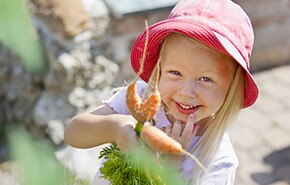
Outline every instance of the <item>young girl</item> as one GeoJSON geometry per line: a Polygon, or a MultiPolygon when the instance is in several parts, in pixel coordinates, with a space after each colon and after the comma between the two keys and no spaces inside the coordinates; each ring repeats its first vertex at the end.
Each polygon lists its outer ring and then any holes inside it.
{"type": "MultiPolygon", "coordinates": [[[[181,143],[183,148],[194,154],[207,168],[209,172],[205,173],[189,158],[183,158],[179,156],[168,157],[169,162],[173,163],[177,171],[181,171],[186,181],[192,184],[217,185],[234,184],[235,172],[238,165],[238,161],[226,131],[228,127],[235,119],[240,110],[253,104],[258,96],[258,88],[249,71],[249,61],[253,45],[253,30],[249,18],[240,7],[230,0],[181,0],[171,12],[168,18],[149,27],[149,36],[143,72],[140,76],[142,80],[137,83],[137,89],[140,96],[156,81],[155,76],[159,75],[158,87],[163,105],[156,115],[156,126],[181,143]]],[[[116,142],[121,149],[125,151],[137,144],[134,128],[137,121],[130,115],[126,103],[126,87],[122,87],[111,99],[106,101],[92,112],[79,114],[71,120],[65,131],[65,141],[74,147],[83,148],[93,147],[106,143],[116,142]]],[[[133,69],[138,73],[146,38],[146,30],[139,35],[132,48],[131,61],[133,69]]],[[[103,184],[107,183],[102,179],[98,179],[96,183],[103,184]]]]}

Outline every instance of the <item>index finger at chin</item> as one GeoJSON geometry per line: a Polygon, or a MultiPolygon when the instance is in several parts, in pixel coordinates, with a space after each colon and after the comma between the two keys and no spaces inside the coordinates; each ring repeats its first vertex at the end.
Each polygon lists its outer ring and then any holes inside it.
{"type": "Polygon", "coordinates": [[[193,122],[193,124],[196,120],[196,115],[194,114],[190,114],[188,117],[187,123],[188,122],[193,122]]]}
{"type": "Polygon", "coordinates": [[[195,115],[191,114],[188,116],[188,118],[187,122],[185,126],[185,130],[192,130],[195,122],[195,115]]]}

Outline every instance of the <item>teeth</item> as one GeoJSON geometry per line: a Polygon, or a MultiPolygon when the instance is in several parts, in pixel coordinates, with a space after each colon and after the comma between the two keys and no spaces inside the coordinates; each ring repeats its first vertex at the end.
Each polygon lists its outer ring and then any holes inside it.
{"type": "Polygon", "coordinates": [[[184,109],[190,109],[196,107],[192,105],[193,106],[189,106],[185,105],[179,103],[180,106],[184,109]]]}

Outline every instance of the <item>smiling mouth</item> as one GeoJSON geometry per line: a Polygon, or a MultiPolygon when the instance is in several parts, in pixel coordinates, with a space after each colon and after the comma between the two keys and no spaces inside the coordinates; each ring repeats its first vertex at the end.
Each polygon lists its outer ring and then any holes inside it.
{"type": "Polygon", "coordinates": [[[197,109],[201,106],[199,105],[194,106],[196,105],[188,105],[176,102],[176,104],[178,111],[184,114],[188,114],[186,115],[192,114],[197,111],[197,109]]]}
{"type": "Polygon", "coordinates": [[[191,105],[186,105],[179,103],[177,103],[181,108],[186,109],[191,109],[196,107],[197,106],[191,105]]]}

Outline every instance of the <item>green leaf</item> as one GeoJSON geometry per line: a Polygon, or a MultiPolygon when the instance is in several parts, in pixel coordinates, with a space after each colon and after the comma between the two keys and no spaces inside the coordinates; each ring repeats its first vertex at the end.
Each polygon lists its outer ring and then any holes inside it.
{"type": "Polygon", "coordinates": [[[13,51],[16,55],[20,57],[24,65],[28,71],[33,72],[42,72],[45,68],[45,62],[43,53],[41,45],[37,34],[32,23],[31,19],[30,14],[27,7],[27,0],[0,0],[0,41],[7,47],[13,51]]]}
{"type": "Polygon", "coordinates": [[[58,162],[54,155],[52,146],[47,143],[48,142],[42,141],[34,141],[32,137],[23,129],[17,129],[9,132],[9,140],[13,159],[14,158],[19,165],[23,181],[23,185],[40,185],[38,184],[45,185],[64,185],[65,180],[64,169],[58,162]]]}
{"type": "Polygon", "coordinates": [[[103,149],[100,153],[100,158],[105,158],[106,160],[104,163],[102,168],[99,169],[104,178],[110,181],[112,185],[133,185],[137,184],[148,185],[168,185],[185,184],[181,176],[175,173],[170,167],[165,164],[161,164],[157,162],[156,156],[143,145],[135,148],[128,153],[121,152],[116,143],[113,143],[112,145],[103,149]]]}
{"type": "Polygon", "coordinates": [[[141,132],[143,128],[143,123],[138,122],[135,127],[135,131],[138,137],[140,137],[141,132]]]}

